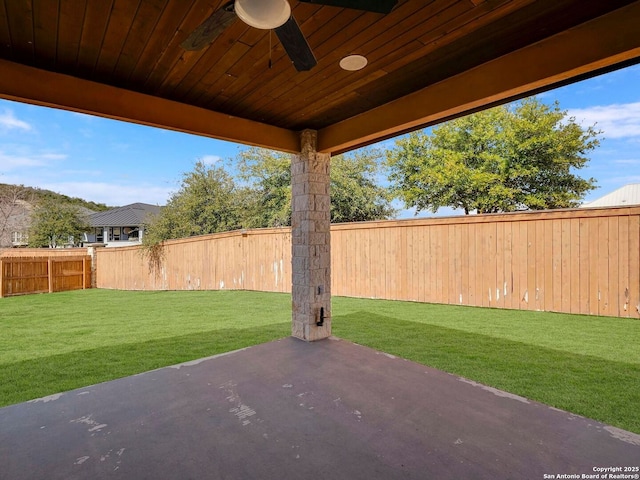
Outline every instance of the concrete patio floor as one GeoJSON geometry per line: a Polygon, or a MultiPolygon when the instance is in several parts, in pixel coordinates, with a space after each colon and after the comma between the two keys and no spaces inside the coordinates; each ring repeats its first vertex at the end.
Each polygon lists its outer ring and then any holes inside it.
{"type": "Polygon", "coordinates": [[[0,409],[0,479],[246,479],[541,479],[561,475],[595,475],[595,468],[637,466],[640,462],[640,436],[357,345],[336,338],[310,344],[288,338],[235,352],[146,373],[0,409]]]}

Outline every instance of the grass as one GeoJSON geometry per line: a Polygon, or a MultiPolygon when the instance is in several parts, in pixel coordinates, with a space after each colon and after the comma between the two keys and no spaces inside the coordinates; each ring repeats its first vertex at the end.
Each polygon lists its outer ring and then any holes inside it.
{"type": "Polygon", "coordinates": [[[0,405],[6,405],[158,368],[270,341],[290,335],[290,296],[256,292],[134,292],[103,290],[78,291],[0,299],[0,405]]]}
{"type": "MultiPolygon", "coordinates": [[[[333,333],[337,336],[625,429],[640,433],[640,320],[488,309],[337,297],[333,299],[333,333]]],[[[268,341],[290,335],[290,295],[255,292],[132,292],[88,290],[53,294],[0,299],[0,405],[5,405],[268,341]]]]}

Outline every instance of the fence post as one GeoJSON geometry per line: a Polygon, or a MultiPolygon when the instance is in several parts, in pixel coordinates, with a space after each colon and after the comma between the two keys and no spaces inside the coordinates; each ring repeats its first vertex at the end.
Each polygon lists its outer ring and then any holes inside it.
{"type": "Polygon", "coordinates": [[[53,261],[52,257],[48,257],[48,289],[49,293],[53,293],[53,261]]]}
{"type": "Polygon", "coordinates": [[[0,259],[0,298],[3,298],[4,294],[4,264],[2,259],[0,259]]]}
{"type": "Polygon", "coordinates": [[[90,288],[97,288],[97,251],[98,247],[94,245],[87,247],[87,254],[91,257],[90,262],[90,288]]]}
{"type": "Polygon", "coordinates": [[[86,266],[87,262],[86,261],[86,257],[83,257],[82,260],[81,265],[82,263],[82,288],[83,290],[86,289],[86,266]]]}
{"type": "Polygon", "coordinates": [[[240,276],[242,284],[240,288],[245,289],[247,280],[249,277],[247,270],[247,241],[248,234],[246,229],[242,229],[240,238],[241,252],[240,250],[241,258],[241,269],[240,276]]]}

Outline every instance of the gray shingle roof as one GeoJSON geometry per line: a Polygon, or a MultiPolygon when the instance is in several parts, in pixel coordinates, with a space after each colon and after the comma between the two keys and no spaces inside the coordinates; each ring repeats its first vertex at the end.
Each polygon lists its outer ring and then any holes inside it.
{"type": "Polygon", "coordinates": [[[96,213],[89,216],[89,222],[92,227],[112,227],[139,226],[149,222],[152,216],[159,214],[162,208],[158,206],[144,203],[136,203],[96,213]]]}
{"type": "Polygon", "coordinates": [[[580,206],[585,207],[601,207],[618,206],[635,205],[640,204],[640,183],[629,184],[619,188],[593,201],[585,203],[580,206]]]}

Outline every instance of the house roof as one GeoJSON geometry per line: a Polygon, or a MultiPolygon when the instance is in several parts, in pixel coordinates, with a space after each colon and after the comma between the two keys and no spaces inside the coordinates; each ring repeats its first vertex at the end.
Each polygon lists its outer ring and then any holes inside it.
{"type": "Polygon", "coordinates": [[[96,213],[95,211],[83,206],[77,206],[78,213],[83,216],[88,217],[93,214],[96,213]]]}
{"type": "Polygon", "coordinates": [[[214,40],[193,51],[183,46],[192,32],[229,0],[139,0],[66,2],[25,0],[5,2],[0,11],[0,98],[56,107],[289,152],[300,151],[300,130],[316,129],[319,152],[340,153],[402,133],[631,64],[640,62],[640,0],[399,0],[388,15],[335,6],[367,6],[369,2],[357,1],[306,1],[289,0],[292,12],[318,63],[308,71],[297,71],[285,52],[276,32],[253,28],[232,15],[214,40]],[[340,60],[351,53],[365,56],[369,63],[360,71],[347,71],[339,67],[340,60]]]}
{"type": "Polygon", "coordinates": [[[156,215],[161,211],[162,207],[154,205],[142,203],[131,204],[101,212],[95,213],[89,216],[89,222],[92,227],[109,227],[140,226],[149,222],[152,216],[156,215]]]}
{"type": "Polygon", "coordinates": [[[600,207],[623,206],[640,204],[640,183],[636,183],[634,184],[629,184],[619,188],[597,199],[590,202],[585,203],[580,206],[586,208],[591,207],[600,207]]]}

